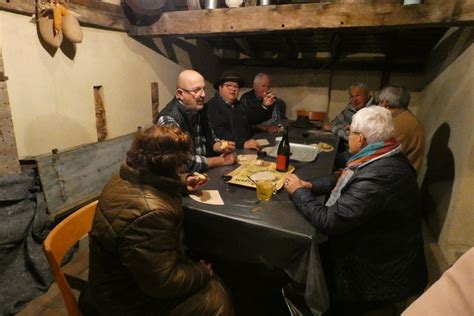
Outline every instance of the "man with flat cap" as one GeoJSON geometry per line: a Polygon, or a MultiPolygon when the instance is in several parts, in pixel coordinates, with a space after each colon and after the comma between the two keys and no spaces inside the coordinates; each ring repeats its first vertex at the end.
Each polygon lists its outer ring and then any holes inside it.
{"type": "Polygon", "coordinates": [[[205,80],[201,74],[193,70],[184,70],[178,75],[176,94],[175,96],[158,115],[154,117],[153,123],[157,125],[169,125],[178,127],[184,132],[189,133],[193,141],[193,155],[188,165],[189,170],[202,172],[210,168],[233,164],[235,161],[235,144],[231,141],[221,141],[229,138],[217,138],[208,121],[204,100],[206,95],[205,90],[205,80]]]}
{"type": "Polygon", "coordinates": [[[252,149],[258,150],[259,146],[256,140],[251,138],[253,133],[247,115],[247,111],[245,107],[238,99],[239,89],[244,84],[243,80],[235,76],[225,76],[213,83],[216,90],[216,94],[207,104],[209,122],[217,137],[234,141],[237,148],[252,149]]]}

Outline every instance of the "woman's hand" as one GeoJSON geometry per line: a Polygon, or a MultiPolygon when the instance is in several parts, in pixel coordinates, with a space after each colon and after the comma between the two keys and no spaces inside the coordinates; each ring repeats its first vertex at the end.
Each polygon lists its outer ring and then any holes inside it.
{"type": "Polygon", "coordinates": [[[286,191],[291,195],[295,191],[300,188],[312,189],[312,184],[309,182],[302,180],[297,176],[293,174],[290,174],[285,180],[284,186],[286,191]]]}
{"type": "Polygon", "coordinates": [[[187,176],[186,179],[186,187],[188,192],[192,192],[197,190],[200,187],[207,183],[209,179],[208,179],[207,175],[205,179],[196,175],[190,174],[192,175],[187,176]]]}

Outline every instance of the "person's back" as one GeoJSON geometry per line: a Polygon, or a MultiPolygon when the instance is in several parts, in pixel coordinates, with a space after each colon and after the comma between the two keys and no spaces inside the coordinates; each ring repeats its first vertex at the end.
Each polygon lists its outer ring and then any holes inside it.
{"type": "Polygon", "coordinates": [[[407,157],[410,162],[417,172],[418,175],[420,173],[424,158],[425,139],[424,130],[421,124],[415,116],[408,109],[399,113],[393,114],[395,130],[395,136],[402,146],[402,151],[407,157]]]}
{"type": "Polygon", "coordinates": [[[408,108],[410,100],[410,93],[403,85],[393,84],[383,88],[379,93],[380,105],[388,109],[392,113],[395,129],[395,138],[401,143],[402,151],[406,156],[419,175],[422,166],[424,155],[425,139],[424,130],[421,124],[408,108]]]}
{"type": "Polygon", "coordinates": [[[352,301],[379,302],[396,302],[420,292],[426,284],[426,269],[423,251],[423,241],[421,233],[419,193],[415,175],[406,158],[401,153],[397,155],[380,159],[358,170],[346,185],[342,193],[344,200],[339,201],[340,216],[353,211],[376,214],[350,231],[326,231],[329,236],[327,252],[322,254],[326,264],[325,271],[329,276],[328,281],[333,300],[348,302],[352,301]],[[365,192],[372,192],[369,200],[365,192]],[[350,200],[349,204],[343,203],[350,200]]]}
{"type": "MultiPolygon", "coordinates": [[[[121,258],[124,254],[129,255],[140,248],[133,249],[133,245],[123,245],[120,240],[127,235],[129,229],[137,219],[142,221],[155,218],[169,214],[173,214],[172,208],[180,209],[179,200],[161,192],[150,186],[140,186],[117,176],[110,180],[104,188],[100,198],[100,202],[97,208],[92,230],[90,234],[90,265],[89,269],[90,275],[91,293],[97,298],[101,309],[108,314],[138,315],[145,310],[152,308],[160,309],[159,303],[152,306],[153,300],[140,289],[131,272],[126,266],[121,258]],[[163,199],[163,203],[159,203],[158,196],[163,199]]],[[[181,242],[182,236],[176,235],[172,238],[181,242]]],[[[180,233],[180,225],[175,232],[180,233]]],[[[173,217],[179,218],[176,213],[173,217]]],[[[157,237],[160,232],[156,231],[157,237]]],[[[156,284],[157,289],[161,286],[156,284]]]]}
{"type": "Polygon", "coordinates": [[[103,315],[215,315],[220,311],[225,315],[232,315],[232,307],[226,291],[208,264],[190,259],[184,252],[183,237],[183,213],[181,201],[181,192],[195,189],[203,184],[198,176],[180,173],[191,154],[191,138],[176,127],[153,126],[143,130],[138,131],[118,176],[114,176],[102,190],[89,237],[90,243],[89,286],[93,304],[103,315]]]}
{"type": "Polygon", "coordinates": [[[291,174],[286,181],[285,187],[299,211],[320,231],[328,235],[328,242],[320,247],[327,282],[331,300],[331,306],[335,315],[358,315],[379,305],[396,304],[422,291],[427,282],[427,271],[425,262],[421,224],[421,209],[419,192],[415,172],[407,159],[401,152],[401,145],[394,137],[394,128],[392,116],[389,110],[372,106],[360,110],[354,115],[349,132],[349,150],[352,155],[338,179],[334,175],[316,179],[311,182],[304,181],[291,174]],[[331,194],[325,203],[316,197],[321,194],[331,194]]]}

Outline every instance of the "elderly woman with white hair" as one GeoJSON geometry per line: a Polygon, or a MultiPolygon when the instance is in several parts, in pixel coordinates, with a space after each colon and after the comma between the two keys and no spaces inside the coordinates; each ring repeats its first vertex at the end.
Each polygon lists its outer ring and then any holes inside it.
{"type": "Polygon", "coordinates": [[[319,178],[310,182],[299,179],[295,174],[287,178],[285,186],[298,210],[320,231],[328,235],[328,242],[322,245],[321,254],[325,274],[334,314],[346,314],[355,315],[381,306],[402,302],[408,298],[421,292],[427,284],[427,272],[423,249],[423,241],[420,220],[420,205],[416,175],[407,158],[401,153],[398,141],[393,138],[394,132],[393,121],[390,111],[381,107],[368,107],[360,110],[354,115],[350,129],[349,150],[352,155],[338,180],[335,176],[319,178]],[[330,198],[324,203],[319,195],[330,194],[330,198]]]}

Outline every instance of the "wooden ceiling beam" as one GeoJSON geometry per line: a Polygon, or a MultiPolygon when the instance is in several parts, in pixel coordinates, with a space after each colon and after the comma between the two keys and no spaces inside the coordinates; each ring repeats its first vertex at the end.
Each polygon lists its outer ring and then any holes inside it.
{"type": "MultiPolygon", "coordinates": [[[[102,2],[95,0],[71,0],[68,5],[69,9],[79,14],[78,19],[81,25],[92,26],[112,30],[123,31],[128,32],[130,28],[130,24],[123,12],[121,6],[102,2]]],[[[2,10],[32,16],[35,12],[35,5],[33,0],[0,0],[0,10],[2,10]]]]}
{"type": "Polygon", "coordinates": [[[281,31],[327,29],[343,28],[347,29],[354,28],[384,27],[388,28],[405,27],[411,28],[470,24],[474,24],[474,0],[451,0],[426,0],[424,4],[416,5],[403,5],[395,3],[318,3],[260,6],[225,9],[183,11],[163,13],[159,20],[150,26],[136,26],[131,28],[130,35],[135,36],[174,36],[231,35],[281,31]]]}
{"type": "MultiPolygon", "coordinates": [[[[343,61],[338,61],[333,64],[333,70],[340,70],[371,71],[381,71],[385,69],[392,72],[411,73],[418,73],[423,72],[425,66],[423,62],[404,63],[398,62],[392,62],[389,69],[385,62],[375,58],[373,61],[369,60],[343,61]]],[[[277,59],[223,59],[222,61],[224,65],[233,66],[247,66],[270,67],[280,68],[285,67],[293,69],[326,69],[331,61],[327,59],[308,59],[288,60],[284,61],[277,59]]]]}

